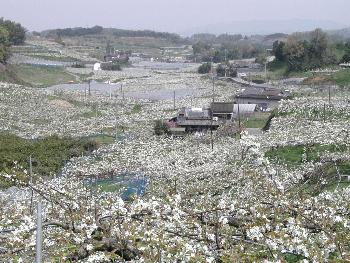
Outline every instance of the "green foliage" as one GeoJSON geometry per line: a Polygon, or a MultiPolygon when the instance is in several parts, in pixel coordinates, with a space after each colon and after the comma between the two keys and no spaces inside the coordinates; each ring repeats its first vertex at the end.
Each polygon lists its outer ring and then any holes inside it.
{"type": "Polygon", "coordinates": [[[86,139],[60,138],[56,136],[48,137],[43,139],[31,140],[24,139],[7,133],[0,133],[0,172],[9,171],[15,167],[14,161],[15,162],[24,169],[28,169],[29,156],[32,156],[33,172],[39,175],[48,176],[52,173],[57,173],[67,160],[73,157],[79,157],[82,153],[86,154],[96,149],[98,145],[94,140],[86,139]]]}
{"type": "Polygon", "coordinates": [[[58,37],[65,36],[71,37],[78,36],[82,36],[86,35],[99,34],[103,31],[103,27],[99,26],[93,26],[95,27],[87,28],[78,27],[76,28],[71,28],[57,29],[51,30],[44,32],[45,35],[52,36],[60,36],[58,37]]]}
{"type": "Polygon", "coordinates": [[[228,77],[237,77],[237,69],[233,66],[234,65],[229,63],[227,64],[219,64],[216,70],[218,76],[220,77],[224,77],[226,75],[228,77]]]}
{"type": "Polygon", "coordinates": [[[205,63],[201,65],[198,69],[198,73],[202,74],[206,74],[210,72],[212,67],[211,63],[205,63]]]}
{"type": "Polygon", "coordinates": [[[4,20],[3,18],[0,18],[0,27],[3,27],[8,31],[9,35],[9,41],[11,45],[19,45],[24,43],[25,39],[25,35],[26,31],[21,25],[21,24],[8,20],[4,20]]]}
{"type": "Polygon", "coordinates": [[[8,49],[10,44],[9,39],[9,34],[6,28],[0,26],[0,63],[5,63],[9,56],[9,49],[8,49]]]}
{"type": "Polygon", "coordinates": [[[343,63],[349,63],[350,61],[350,53],[346,53],[348,54],[345,54],[342,58],[340,62],[343,63]]]}
{"type": "Polygon", "coordinates": [[[142,105],[138,104],[137,104],[133,106],[132,111],[133,114],[140,113],[142,110],[142,105]]]}
{"type": "Polygon", "coordinates": [[[113,63],[107,62],[105,63],[101,63],[101,68],[102,70],[117,71],[121,71],[122,69],[120,63],[113,63]]]}
{"type": "Polygon", "coordinates": [[[299,262],[304,259],[305,259],[305,257],[301,255],[286,253],[284,255],[284,260],[285,258],[286,262],[291,263],[295,263],[299,262]]]}
{"type": "Polygon", "coordinates": [[[318,68],[336,63],[336,56],[330,52],[330,46],[327,34],[320,29],[316,29],[315,31],[311,32],[311,40],[309,41],[299,39],[297,35],[294,34],[289,37],[286,43],[276,41],[273,46],[273,53],[275,56],[277,61],[286,62],[288,66],[288,71],[303,71],[318,68]]]}
{"type": "Polygon", "coordinates": [[[154,129],[154,133],[157,135],[161,135],[168,134],[169,130],[168,131],[168,127],[163,120],[156,120],[155,122],[154,129]]]}

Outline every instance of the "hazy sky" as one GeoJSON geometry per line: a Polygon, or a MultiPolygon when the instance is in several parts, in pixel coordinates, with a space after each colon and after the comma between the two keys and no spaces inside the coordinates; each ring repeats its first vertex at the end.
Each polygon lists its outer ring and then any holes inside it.
{"type": "Polygon", "coordinates": [[[50,28],[100,25],[107,27],[112,27],[138,29],[149,29],[176,32],[182,32],[194,27],[225,22],[253,20],[307,19],[316,20],[329,20],[346,26],[350,25],[350,0],[230,0],[104,0],[0,0],[0,17],[18,21],[29,30],[41,30],[50,28]]]}

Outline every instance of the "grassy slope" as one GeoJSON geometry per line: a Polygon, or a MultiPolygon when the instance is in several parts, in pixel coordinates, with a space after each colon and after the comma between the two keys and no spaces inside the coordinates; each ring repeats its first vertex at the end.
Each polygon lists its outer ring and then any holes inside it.
{"type": "Polygon", "coordinates": [[[63,68],[58,68],[38,67],[27,65],[13,65],[13,69],[19,79],[33,86],[40,87],[47,87],[58,84],[72,82],[76,80],[74,76],[66,72],[65,72],[63,68]]]}

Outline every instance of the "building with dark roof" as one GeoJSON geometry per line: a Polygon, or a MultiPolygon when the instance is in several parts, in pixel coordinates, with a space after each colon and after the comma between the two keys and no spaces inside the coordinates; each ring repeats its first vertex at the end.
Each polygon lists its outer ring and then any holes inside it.
{"type": "Polygon", "coordinates": [[[182,108],[178,114],[177,118],[176,119],[176,123],[177,127],[181,127],[186,129],[187,132],[196,131],[208,130],[213,129],[217,129],[220,125],[218,121],[217,120],[213,120],[212,115],[211,109],[195,108],[182,108]]]}
{"type": "Polygon", "coordinates": [[[277,88],[270,87],[266,87],[260,86],[262,87],[253,86],[255,87],[248,87],[242,90],[243,91],[235,96],[235,102],[241,104],[257,104],[260,109],[265,111],[273,108],[277,106],[278,102],[283,99],[288,99],[290,95],[289,93],[277,88]]]}

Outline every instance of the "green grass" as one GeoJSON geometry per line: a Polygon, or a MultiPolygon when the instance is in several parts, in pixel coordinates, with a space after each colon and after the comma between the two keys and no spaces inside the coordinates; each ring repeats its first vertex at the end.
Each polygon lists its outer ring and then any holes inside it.
{"type": "Polygon", "coordinates": [[[346,86],[350,85],[350,69],[343,69],[345,70],[341,70],[335,73],[331,76],[331,80],[337,84],[338,85],[346,86]]]}
{"type": "Polygon", "coordinates": [[[76,78],[72,75],[68,73],[62,68],[39,67],[28,65],[13,65],[13,69],[18,79],[36,87],[47,87],[55,85],[64,83],[75,82],[76,78]]]}
{"type": "Polygon", "coordinates": [[[34,55],[28,55],[31,57],[45,60],[52,61],[69,62],[76,62],[79,61],[75,58],[71,57],[57,56],[59,57],[54,56],[38,54],[34,55]]]}
{"type": "Polygon", "coordinates": [[[142,105],[137,104],[132,108],[132,112],[133,114],[140,113],[142,110],[142,105]]]}
{"type": "Polygon", "coordinates": [[[245,119],[242,120],[242,126],[246,128],[261,128],[261,129],[265,126],[267,121],[268,121],[270,114],[268,113],[256,113],[255,115],[249,118],[245,119]]]}
{"type": "Polygon", "coordinates": [[[340,145],[326,145],[314,144],[316,145],[308,146],[303,145],[295,146],[288,146],[272,149],[266,152],[265,156],[272,160],[283,162],[289,164],[301,164],[303,159],[303,155],[305,151],[307,161],[319,161],[319,154],[326,151],[333,152],[331,153],[338,152],[342,152],[346,150],[346,146],[340,145]]]}
{"type": "Polygon", "coordinates": [[[6,65],[6,69],[4,71],[0,71],[0,81],[3,82],[15,83],[17,84],[31,86],[30,84],[23,80],[18,77],[14,67],[15,66],[7,64],[9,65],[6,65]]]}
{"type": "MultiPolygon", "coordinates": [[[[42,139],[32,140],[24,139],[8,133],[0,133],[0,172],[12,172],[14,168],[19,174],[23,174],[24,169],[29,169],[29,156],[32,156],[33,171],[35,174],[43,176],[48,176],[52,173],[57,173],[67,160],[71,158],[80,156],[82,153],[87,154],[98,147],[98,142],[92,139],[86,138],[79,139],[67,138],[60,138],[56,136],[49,137],[42,139]],[[17,170],[15,162],[20,166],[17,170]]],[[[0,181],[0,187],[5,185],[0,181]]]]}
{"type": "Polygon", "coordinates": [[[100,135],[98,135],[90,137],[91,138],[99,144],[108,145],[106,144],[111,144],[115,142],[115,137],[110,135],[102,134],[100,135]]]}
{"type": "Polygon", "coordinates": [[[102,192],[116,192],[123,188],[124,187],[123,184],[114,182],[108,180],[104,180],[97,183],[98,186],[102,192]]]}

